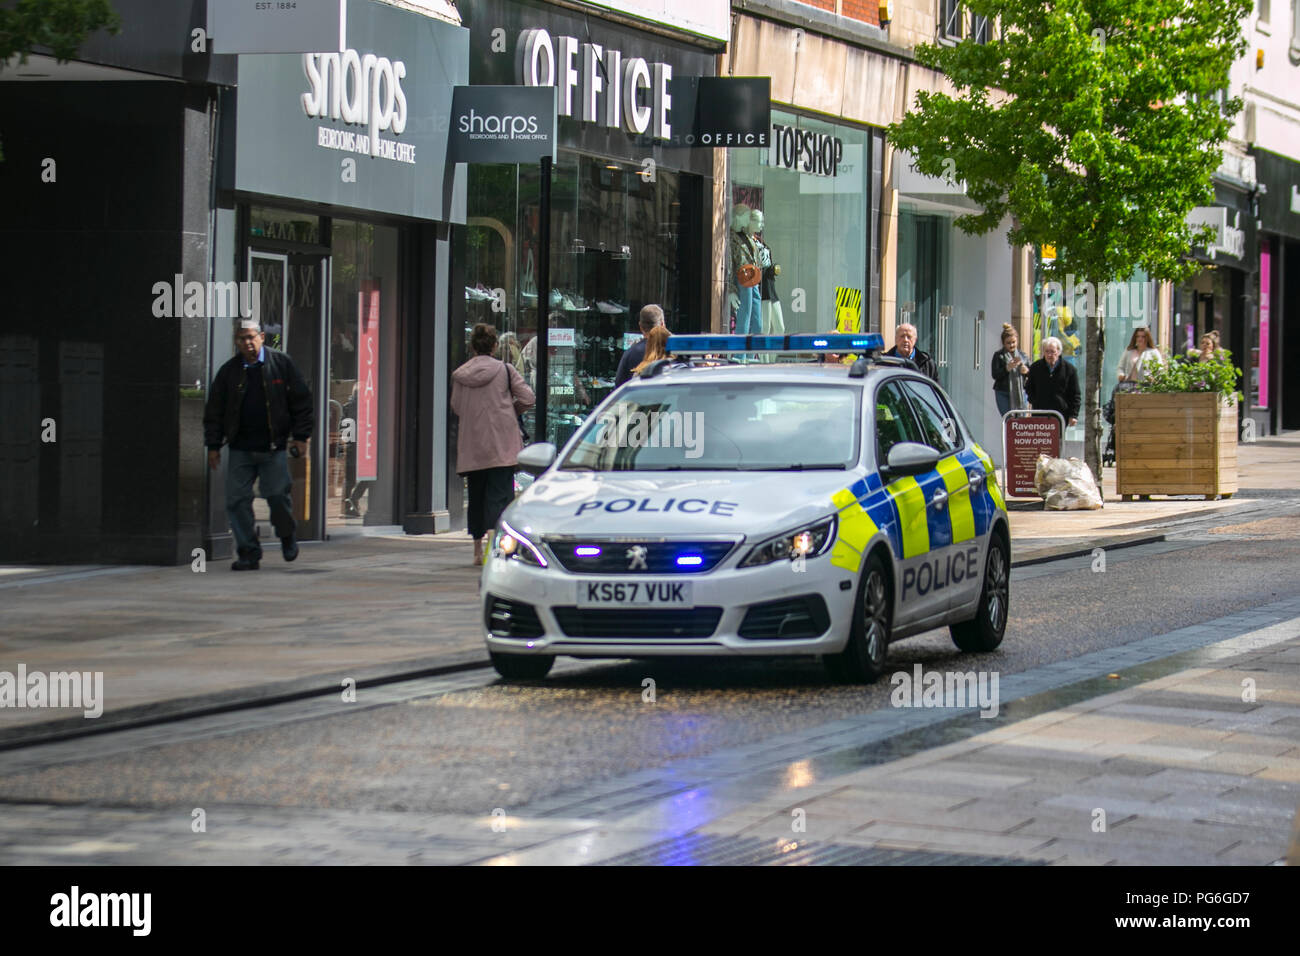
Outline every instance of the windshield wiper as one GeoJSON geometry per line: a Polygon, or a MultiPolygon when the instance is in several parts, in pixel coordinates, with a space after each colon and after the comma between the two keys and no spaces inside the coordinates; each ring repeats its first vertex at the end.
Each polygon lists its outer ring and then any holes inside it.
{"type": "Polygon", "coordinates": [[[818,470],[844,470],[848,467],[843,463],[814,463],[810,464],[799,463],[788,465],[758,466],[745,467],[738,470],[753,471],[795,471],[818,470]]]}

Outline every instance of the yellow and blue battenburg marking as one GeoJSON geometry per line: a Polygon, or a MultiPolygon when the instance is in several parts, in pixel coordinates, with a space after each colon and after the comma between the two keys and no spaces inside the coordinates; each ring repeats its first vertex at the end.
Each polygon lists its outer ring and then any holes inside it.
{"type": "Polygon", "coordinates": [[[839,527],[831,564],[855,572],[860,570],[867,543],[879,532],[886,533],[895,556],[903,560],[926,554],[933,549],[973,540],[987,533],[997,511],[1006,511],[990,459],[977,444],[940,460],[935,470],[920,475],[900,478],[885,486],[874,473],[835,493],[831,499],[838,512],[839,527]],[[985,473],[984,483],[973,494],[968,477],[971,470],[985,473]],[[933,507],[934,492],[941,488],[948,495],[945,507],[933,507]]]}

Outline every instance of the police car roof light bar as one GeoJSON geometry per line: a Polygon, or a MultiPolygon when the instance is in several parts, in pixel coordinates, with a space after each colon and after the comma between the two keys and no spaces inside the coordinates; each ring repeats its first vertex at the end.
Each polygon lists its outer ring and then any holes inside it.
{"type": "Polygon", "coordinates": [[[670,335],[666,344],[666,351],[675,355],[746,353],[857,353],[877,351],[884,348],[884,338],[876,333],[853,334],[843,333],[825,334],[751,335],[670,335]]]}

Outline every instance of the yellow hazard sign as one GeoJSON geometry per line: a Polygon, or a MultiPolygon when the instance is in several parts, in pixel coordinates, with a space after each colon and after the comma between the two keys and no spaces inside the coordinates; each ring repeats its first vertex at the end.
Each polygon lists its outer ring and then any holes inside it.
{"type": "Polygon", "coordinates": [[[861,290],[842,287],[836,287],[836,331],[842,333],[858,333],[861,315],[862,294],[861,290]]]}

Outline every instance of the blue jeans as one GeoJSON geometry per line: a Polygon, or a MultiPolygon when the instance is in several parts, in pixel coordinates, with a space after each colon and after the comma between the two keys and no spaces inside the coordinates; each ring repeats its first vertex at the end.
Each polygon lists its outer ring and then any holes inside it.
{"type": "Polygon", "coordinates": [[[1011,397],[1009,391],[1002,391],[994,390],[995,398],[1000,416],[1004,416],[1011,408],[1011,397]]]}
{"type": "Polygon", "coordinates": [[[252,508],[254,480],[259,480],[261,493],[269,505],[272,524],[278,537],[284,538],[294,534],[295,526],[291,504],[292,479],[288,467],[286,451],[251,452],[228,448],[229,455],[225,483],[227,517],[235,540],[238,556],[247,560],[261,560],[262,550],[255,535],[255,522],[252,508]]]}
{"type": "Polygon", "coordinates": [[[737,308],[735,335],[757,335],[762,334],[761,305],[761,293],[759,284],[749,288],[738,287],[739,304],[737,308]]]}

